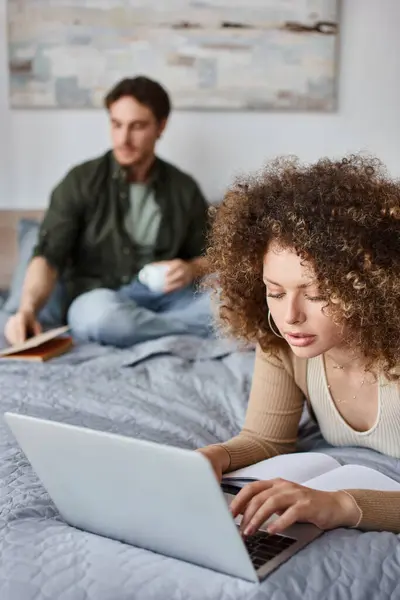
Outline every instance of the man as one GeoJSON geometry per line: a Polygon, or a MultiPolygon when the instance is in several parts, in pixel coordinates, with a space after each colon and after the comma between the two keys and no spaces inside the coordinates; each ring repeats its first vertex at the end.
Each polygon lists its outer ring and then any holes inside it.
{"type": "Polygon", "coordinates": [[[194,294],[194,283],[206,273],[206,262],[202,255],[205,244],[207,217],[207,204],[197,184],[191,177],[155,155],[155,147],[166,126],[170,111],[170,102],[167,92],[156,82],[142,76],[122,80],[106,95],[105,104],[110,118],[112,149],[103,156],[74,167],[52,192],[50,204],[40,229],[38,242],[26,274],[19,311],[6,322],[5,334],[10,343],[17,343],[42,330],[37,315],[50,297],[57,281],[61,279],[66,288],[67,320],[75,336],[81,339],[123,347],[164,335],[190,333],[205,336],[210,332],[210,307],[207,295],[194,294]],[[137,275],[141,268],[149,263],[163,263],[168,267],[163,293],[152,292],[138,280],[137,275]]]}

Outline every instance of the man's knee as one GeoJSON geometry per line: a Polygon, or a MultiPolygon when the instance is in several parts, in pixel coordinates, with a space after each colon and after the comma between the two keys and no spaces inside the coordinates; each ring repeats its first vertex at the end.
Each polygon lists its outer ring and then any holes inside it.
{"type": "Polygon", "coordinates": [[[77,297],[70,306],[68,313],[67,320],[73,335],[82,340],[95,341],[102,342],[103,333],[112,320],[112,315],[116,310],[119,300],[115,291],[101,288],[87,292],[77,297]]]}

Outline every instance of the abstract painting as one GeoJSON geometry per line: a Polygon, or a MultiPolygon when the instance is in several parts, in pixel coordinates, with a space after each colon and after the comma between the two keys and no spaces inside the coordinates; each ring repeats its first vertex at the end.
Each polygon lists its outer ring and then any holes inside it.
{"type": "Polygon", "coordinates": [[[161,82],[169,90],[175,109],[214,110],[297,110],[330,111],[336,108],[338,13],[338,0],[8,0],[8,34],[10,90],[10,105],[14,107],[35,108],[92,108],[102,106],[105,93],[121,78],[144,74],[161,82]]]}

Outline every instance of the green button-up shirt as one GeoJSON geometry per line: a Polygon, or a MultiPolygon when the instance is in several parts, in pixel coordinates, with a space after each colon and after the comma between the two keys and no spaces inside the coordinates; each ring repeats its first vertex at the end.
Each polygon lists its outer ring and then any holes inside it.
{"type": "MultiPolygon", "coordinates": [[[[52,192],[50,204],[41,226],[37,245],[33,256],[42,256],[62,275],[67,287],[69,302],[81,293],[101,287],[115,289],[131,281],[143,265],[139,263],[141,252],[125,228],[126,217],[130,210],[129,183],[126,172],[115,160],[111,151],[102,156],[74,167],[52,192]]],[[[161,209],[161,221],[153,252],[153,261],[170,260],[176,258],[188,260],[201,256],[205,250],[208,206],[199,187],[193,178],[163,160],[156,158],[148,181],[154,191],[154,196],[161,209]]]]}

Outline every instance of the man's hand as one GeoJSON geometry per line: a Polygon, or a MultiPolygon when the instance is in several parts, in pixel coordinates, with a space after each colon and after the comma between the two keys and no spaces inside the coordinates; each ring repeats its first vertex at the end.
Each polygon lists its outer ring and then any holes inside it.
{"type": "Polygon", "coordinates": [[[31,311],[23,311],[21,310],[9,318],[6,324],[4,333],[6,338],[11,345],[22,343],[29,337],[33,335],[37,335],[41,333],[42,329],[40,324],[37,320],[35,314],[31,311]]]}
{"type": "Polygon", "coordinates": [[[166,275],[165,282],[164,292],[167,293],[173,292],[188,286],[194,281],[195,275],[193,265],[189,262],[179,259],[175,259],[170,261],[165,261],[157,264],[164,264],[168,266],[168,270],[166,275]]]}

